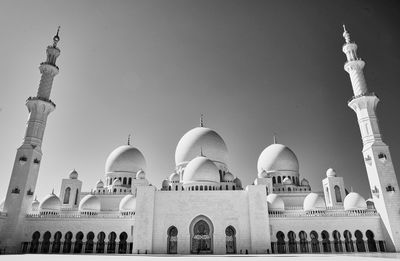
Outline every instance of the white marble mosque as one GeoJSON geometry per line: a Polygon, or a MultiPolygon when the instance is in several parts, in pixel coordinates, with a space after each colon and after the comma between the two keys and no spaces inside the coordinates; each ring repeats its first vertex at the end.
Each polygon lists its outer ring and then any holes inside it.
{"type": "Polygon", "coordinates": [[[264,149],[259,156],[253,184],[243,185],[240,178],[231,173],[227,161],[229,152],[223,138],[214,130],[204,126],[203,122],[183,135],[177,144],[175,155],[175,168],[169,178],[160,182],[160,187],[149,184],[146,160],[140,149],[128,144],[119,146],[110,153],[105,163],[105,173],[90,191],[82,191],[82,182],[77,171],[73,170],[61,180],[61,189],[59,193],[53,192],[39,201],[34,197],[42,154],[41,148],[47,117],[57,106],[49,99],[54,77],[60,72],[55,60],[60,55],[58,31],[51,46],[47,46],[47,59],[39,67],[42,76],[36,96],[27,98],[26,102],[29,112],[29,118],[23,143],[17,150],[10,181],[5,200],[0,207],[0,250],[4,253],[119,254],[254,254],[366,252],[400,252],[400,193],[388,146],[382,140],[375,111],[379,98],[368,90],[363,73],[364,61],[357,57],[357,46],[351,39],[345,28],[343,51],[347,58],[344,69],[349,73],[354,93],[348,105],[355,111],[360,128],[363,145],[363,156],[370,185],[372,198],[365,200],[359,193],[346,191],[344,179],[330,167],[326,172],[326,178],[322,180],[323,192],[313,192],[307,179],[300,176],[299,163],[295,154],[289,147],[275,142],[264,149]]]}

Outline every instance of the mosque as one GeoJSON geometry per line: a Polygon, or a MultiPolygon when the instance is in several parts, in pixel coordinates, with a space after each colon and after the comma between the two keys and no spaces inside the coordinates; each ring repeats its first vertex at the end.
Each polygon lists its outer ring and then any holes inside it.
{"type": "Polygon", "coordinates": [[[377,96],[368,90],[363,73],[364,61],[357,56],[357,45],[350,40],[350,36],[344,27],[344,40],[343,51],[347,58],[344,69],[349,73],[354,95],[347,105],[355,111],[360,128],[363,145],[362,154],[369,181],[372,198],[365,200],[359,193],[346,191],[343,177],[333,169],[329,168],[322,182],[323,192],[314,192],[307,180],[300,176],[299,163],[295,154],[289,147],[275,142],[263,150],[259,156],[253,184],[243,185],[241,180],[230,172],[227,162],[228,150],[224,140],[215,130],[205,127],[203,123],[184,134],[177,144],[175,155],[175,169],[168,179],[163,180],[159,187],[149,184],[145,155],[129,143],[118,147],[110,153],[105,163],[105,174],[90,191],[82,191],[82,183],[75,169],[61,181],[60,193],[53,192],[39,201],[34,197],[42,155],[41,146],[48,115],[57,107],[50,97],[54,77],[59,71],[56,61],[60,53],[58,31],[53,39],[54,43],[46,48],[47,60],[39,65],[41,77],[37,95],[26,100],[29,116],[23,143],[17,151],[5,200],[0,207],[0,250],[4,253],[110,254],[260,254],[315,253],[390,252],[400,252],[400,192],[388,146],[382,140],[376,114],[377,96]]]}

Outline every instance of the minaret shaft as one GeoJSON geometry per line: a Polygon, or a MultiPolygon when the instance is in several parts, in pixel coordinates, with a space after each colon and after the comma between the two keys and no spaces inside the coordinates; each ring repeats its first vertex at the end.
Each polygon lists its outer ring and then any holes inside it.
{"type": "Polygon", "coordinates": [[[343,35],[346,41],[343,50],[347,58],[344,69],[349,73],[354,94],[353,98],[348,104],[356,113],[363,143],[363,149],[362,151],[371,190],[375,207],[380,215],[386,232],[386,243],[389,251],[400,251],[400,192],[395,172],[390,154],[389,147],[383,142],[376,114],[376,109],[379,99],[374,93],[368,92],[367,86],[363,71],[366,62],[357,57],[357,45],[351,42],[349,33],[345,30],[343,35]]]}
{"type": "Polygon", "coordinates": [[[26,102],[27,107],[29,112],[29,116],[25,133],[23,143],[17,150],[12,172],[5,200],[3,212],[6,212],[7,217],[0,232],[0,239],[1,249],[5,249],[6,253],[14,253],[19,251],[19,247],[23,233],[23,225],[24,219],[31,206],[35,189],[42,157],[41,146],[48,116],[55,108],[55,104],[50,99],[51,90],[54,77],[59,70],[55,63],[61,51],[56,47],[59,40],[58,34],[53,38],[54,42],[52,46],[48,46],[46,51],[47,55],[46,62],[41,63],[39,69],[42,75],[38,90],[36,97],[29,97],[26,102]]]}

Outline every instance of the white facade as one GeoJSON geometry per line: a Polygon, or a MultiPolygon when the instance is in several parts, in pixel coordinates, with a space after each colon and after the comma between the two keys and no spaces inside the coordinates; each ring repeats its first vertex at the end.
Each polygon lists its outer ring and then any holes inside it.
{"type": "Polygon", "coordinates": [[[28,99],[27,104],[30,114],[26,135],[23,144],[18,150],[6,199],[0,210],[0,248],[6,252],[45,253],[198,254],[235,254],[361,252],[400,251],[400,194],[388,148],[381,139],[375,113],[377,99],[375,95],[368,93],[362,70],[364,62],[357,58],[355,43],[350,42],[350,35],[345,31],[344,35],[346,42],[343,49],[348,59],[345,68],[350,74],[355,96],[349,104],[357,113],[364,144],[363,153],[374,199],[366,200],[356,192],[346,193],[344,180],[332,169],[327,169],[327,176],[322,182],[323,192],[313,192],[307,180],[301,177],[297,158],[294,152],[286,146],[275,142],[266,148],[259,156],[254,184],[245,186],[230,171],[227,163],[228,149],[222,137],[214,130],[204,127],[202,121],[200,126],[188,131],[177,144],[175,159],[176,168],[169,178],[161,182],[160,188],[150,185],[146,178],[146,160],[140,150],[129,144],[116,147],[106,161],[104,179],[98,181],[91,191],[81,191],[82,185],[77,171],[73,171],[61,181],[61,190],[57,196],[53,192],[40,202],[33,199],[40,162],[41,153],[40,148],[47,116],[56,106],[49,100],[53,78],[59,70],[55,63],[60,51],[57,46],[58,34],[54,37],[54,44],[47,48],[48,60],[41,65],[42,78],[37,97],[28,99]]]}

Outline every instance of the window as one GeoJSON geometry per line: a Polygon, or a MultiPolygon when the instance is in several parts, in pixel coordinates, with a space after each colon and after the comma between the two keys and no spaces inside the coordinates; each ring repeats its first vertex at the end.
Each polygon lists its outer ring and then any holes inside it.
{"type": "Polygon", "coordinates": [[[71,189],[70,187],[67,187],[65,190],[63,204],[69,204],[69,201],[71,189]]]}
{"type": "Polygon", "coordinates": [[[336,201],[337,202],[342,202],[341,194],[339,186],[335,185],[337,186],[334,186],[336,201]]]}

